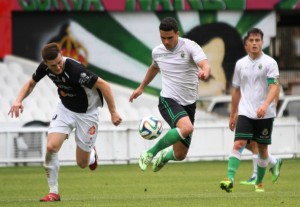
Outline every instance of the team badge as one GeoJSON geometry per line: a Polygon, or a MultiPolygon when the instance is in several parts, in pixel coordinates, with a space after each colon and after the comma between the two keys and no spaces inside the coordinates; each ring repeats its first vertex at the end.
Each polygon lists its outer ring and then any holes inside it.
{"type": "Polygon", "coordinates": [[[263,135],[265,136],[269,134],[268,129],[264,128],[266,129],[263,129],[262,134],[263,135]]]}
{"type": "Polygon", "coordinates": [[[260,71],[261,70],[263,66],[262,65],[261,63],[258,67],[260,71]]]}
{"type": "Polygon", "coordinates": [[[185,54],[182,50],[180,57],[181,55],[181,58],[184,58],[185,56],[185,54]]]}

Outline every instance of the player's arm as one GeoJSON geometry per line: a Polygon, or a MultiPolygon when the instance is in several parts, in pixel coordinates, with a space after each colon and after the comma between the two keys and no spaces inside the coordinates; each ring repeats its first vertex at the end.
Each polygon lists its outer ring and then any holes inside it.
{"type": "Polygon", "coordinates": [[[152,81],[159,71],[159,68],[155,67],[153,64],[151,64],[147,72],[145,77],[144,78],[144,79],[139,86],[132,94],[130,97],[129,101],[132,102],[134,98],[135,99],[140,95],[143,93],[145,87],[152,81]]]}
{"type": "Polygon", "coordinates": [[[25,98],[31,93],[36,85],[36,82],[32,79],[29,80],[29,81],[24,84],[19,93],[17,97],[17,98],[14,103],[11,107],[9,113],[7,114],[12,116],[10,117],[19,117],[21,111],[22,114],[24,108],[22,103],[25,98]]]}
{"type": "Polygon", "coordinates": [[[111,115],[111,119],[114,125],[118,125],[121,123],[122,119],[118,113],[117,113],[114,99],[112,91],[110,86],[109,83],[102,79],[98,77],[98,78],[94,86],[96,88],[100,90],[108,106],[109,111],[111,115]]]}
{"type": "Polygon", "coordinates": [[[267,110],[267,109],[271,103],[275,100],[276,102],[276,98],[278,95],[278,91],[280,90],[278,82],[274,81],[276,82],[273,82],[269,83],[269,91],[267,96],[264,102],[257,110],[257,116],[258,118],[262,118],[264,117],[267,110]]]}
{"type": "Polygon", "coordinates": [[[207,59],[200,61],[197,63],[197,65],[200,69],[201,67],[201,69],[198,74],[198,76],[201,80],[205,80],[208,79],[209,75],[210,76],[211,69],[207,59]]]}
{"type": "Polygon", "coordinates": [[[241,96],[240,92],[240,88],[236,87],[233,87],[232,90],[231,94],[232,98],[231,105],[231,110],[230,114],[229,127],[232,131],[235,129],[237,117],[238,115],[238,106],[240,99],[241,96]]]}

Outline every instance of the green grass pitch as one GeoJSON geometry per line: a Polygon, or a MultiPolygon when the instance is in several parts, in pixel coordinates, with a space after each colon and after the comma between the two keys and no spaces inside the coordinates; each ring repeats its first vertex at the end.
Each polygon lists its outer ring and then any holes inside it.
{"type": "Polygon", "coordinates": [[[42,166],[30,167],[14,167],[0,168],[0,206],[64,206],[74,207],[81,206],[130,207],[154,207],[158,206],[165,207],[197,207],[240,206],[244,207],[251,206],[300,206],[300,159],[285,159],[283,163],[280,177],[277,183],[271,184],[271,173],[266,173],[264,183],[266,193],[254,193],[254,186],[243,186],[239,184],[240,181],[248,178],[252,172],[252,162],[243,160],[235,178],[234,193],[226,193],[219,188],[219,182],[226,176],[227,162],[223,161],[209,161],[182,163],[170,163],[161,171],[154,174],[151,170],[151,166],[144,172],[140,171],[137,165],[99,165],[96,171],[92,172],[87,169],[83,170],[76,166],[64,166],[60,168],[59,185],[62,202],[42,203],[37,201],[48,192],[46,177],[42,166]]]}

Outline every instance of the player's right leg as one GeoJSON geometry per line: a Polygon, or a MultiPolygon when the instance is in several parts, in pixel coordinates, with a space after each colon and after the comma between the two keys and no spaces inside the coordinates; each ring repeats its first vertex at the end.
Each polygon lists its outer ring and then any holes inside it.
{"type": "Polygon", "coordinates": [[[45,202],[60,201],[60,196],[58,190],[58,181],[59,165],[58,152],[61,147],[67,136],[66,134],[58,133],[49,133],[48,135],[47,146],[46,159],[45,157],[44,167],[46,172],[49,189],[49,193],[47,195],[40,199],[41,202],[45,202]]]}

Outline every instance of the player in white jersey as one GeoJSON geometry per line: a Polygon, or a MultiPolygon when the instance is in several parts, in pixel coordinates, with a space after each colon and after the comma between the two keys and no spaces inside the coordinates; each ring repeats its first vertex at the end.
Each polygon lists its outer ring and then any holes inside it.
{"type": "Polygon", "coordinates": [[[76,160],[79,167],[84,168],[88,166],[91,170],[95,170],[97,166],[97,155],[95,149],[95,143],[98,131],[98,107],[103,105],[103,96],[107,104],[111,115],[112,123],[117,126],[121,123],[121,118],[116,110],[115,104],[111,89],[107,82],[86,69],[82,64],[70,58],[64,57],[58,44],[54,43],[49,43],[43,47],[42,52],[43,60],[38,67],[32,77],[22,88],[15,102],[8,113],[12,116],[18,117],[23,111],[23,107],[22,102],[32,91],[38,82],[47,75],[58,88],[58,93],[61,101],[58,106],[50,124],[48,132],[47,147],[44,165],[46,171],[49,188],[49,193],[39,200],[42,202],[52,202],[61,200],[58,190],[58,178],[59,164],[58,153],[62,145],[75,127],[75,138],[77,146],[76,151],[76,160]]]}
{"type": "Polygon", "coordinates": [[[198,44],[191,40],[179,37],[177,21],[174,18],[168,17],[162,20],[160,24],[159,29],[162,44],[154,48],[152,52],[152,62],[144,79],[136,90],[132,94],[129,100],[131,102],[141,94],[147,86],[160,71],[162,78],[162,88],[159,99],[159,109],[162,116],[170,126],[171,128],[154,146],[140,156],[139,163],[139,167],[144,171],[151,162],[154,157],[161,151],[159,158],[154,162],[152,170],[156,172],[163,168],[166,163],[171,160],[179,161],[185,159],[188,151],[193,131],[193,127],[196,105],[197,90],[199,78],[206,81],[210,74],[210,67],[207,58],[202,49],[198,44]],[[172,149],[167,150],[168,146],[173,146],[172,149]]]}
{"type": "MultiPolygon", "coordinates": [[[[252,157],[253,171],[251,177],[247,180],[241,181],[240,184],[245,185],[255,185],[256,181],[257,173],[257,169],[258,149],[258,145],[256,141],[254,140],[248,140],[247,145],[244,147],[248,150],[252,152],[252,157]]],[[[282,162],[283,161],[279,158],[274,157],[270,152],[268,158],[269,159],[270,169],[269,171],[272,173],[272,182],[274,183],[278,180],[280,169],[282,162]]],[[[248,48],[247,39],[247,35],[243,40],[246,52],[248,53],[248,48]]],[[[280,91],[278,91],[276,98],[276,106],[278,101],[280,91]]],[[[240,152],[242,153],[244,150],[244,148],[242,148],[240,152]]]]}
{"type": "Polygon", "coordinates": [[[255,140],[258,144],[258,149],[259,153],[257,167],[257,179],[255,185],[255,192],[265,192],[262,183],[266,168],[269,162],[268,157],[268,145],[271,144],[271,138],[274,118],[276,114],[275,104],[277,95],[279,90],[279,86],[278,82],[279,74],[278,66],[275,60],[262,52],[263,38],[263,33],[259,28],[254,28],[247,32],[248,55],[237,61],[235,68],[232,84],[232,102],[229,127],[232,131],[235,129],[235,138],[233,148],[228,161],[227,179],[226,178],[220,182],[220,187],[227,192],[232,192],[234,179],[237,170],[240,164],[241,158],[241,151],[246,145],[249,140],[255,140]]]}

